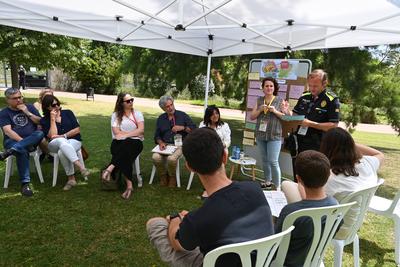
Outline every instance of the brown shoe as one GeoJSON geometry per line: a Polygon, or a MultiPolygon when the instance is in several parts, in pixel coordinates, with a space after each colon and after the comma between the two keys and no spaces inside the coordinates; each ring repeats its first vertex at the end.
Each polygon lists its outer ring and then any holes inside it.
{"type": "Polygon", "coordinates": [[[177,185],[176,177],[174,176],[170,176],[169,178],[168,187],[176,187],[177,185]]]}
{"type": "Polygon", "coordinates": [[[164,175],[160,177],[160,185],[163,186],[167,186],[169,182],[168,175],[164,175]]]}

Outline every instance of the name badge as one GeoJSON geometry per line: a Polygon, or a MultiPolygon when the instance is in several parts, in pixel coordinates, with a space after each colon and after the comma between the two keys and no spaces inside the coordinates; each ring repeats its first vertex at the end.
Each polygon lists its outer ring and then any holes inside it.
{"type": "Polygon", "coordinates": [[[264,121],[262,121],[260,122],[259,131],[264,132],[266,132],[267,128],[267,123],[264,121]]]}
{"type": "Polygon", "coordinates": [[[306,135],[308,128],[309,127],[304,126],[300,126],[299,130],[298,130],[297,134],[304,136],[306,135]]]}

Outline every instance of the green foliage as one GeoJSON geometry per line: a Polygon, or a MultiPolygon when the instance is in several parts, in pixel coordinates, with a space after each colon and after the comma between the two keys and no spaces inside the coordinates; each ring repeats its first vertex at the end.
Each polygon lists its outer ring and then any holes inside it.
{"type": "MultiPolygon", "coordinates": [[[[36,173],[32,173],[32,182],[35,194],[33,198],[22,198],[19,193],[19,183],[16,170],[10,180],[9,189],[0,188],[0,266],[159,266],[167,266],[160,259],[147,237],[145,224],[150,217],[164,216],[178,210],[193,210],[203,203],[197,197],[203,189],[196,175],[191,189],[185,190],[189,175],[186,169],[181,166],[182,188],[173,188],[159,187],[157,175],[152,186],[147,183],[152,169],[151,150],[154,146],[153,137],[156,119],[162,110],[134,105],[145,114],[145,134],[144,149],[140,157],[141,172],[144,179],[144,187],[139,189],[135,186],[131,200],[127,201],[121,199],[120,192],[105,192],[100,190],[99,171],[110,160],[109,147],[111,141],[110,116],[113,109],[113,103],[86,101],[62,98],[63,108],[72,109],[79,119],[84,143],[90,154],[89,158],[85,163],[92,173],[87,182],[78,176],[78,185],[68,192],[62,192],[62,186],[67,181],[61,166],[56,187],[51,187],[53,165],[47,161],[41,164],[45,183],[39,184],[36,173]]],[[[395,266],[393,244],[393,224],[389,219],[368,214],[360,232],[360,266],[395,266]]],[[[354,138],[359,142],[373,146],[385,152],[385,163],[378,176],[385,178],[385,183],[377,193],[381,196],[392,198],[400,186],[397,173],[400,156],[400,144],[397,136],[384,134],[355,132],[354,138]]],[[[239,144],[243,136],[243,120],[229,120],[224,118],[230,125],[232,132],[232,144],[239,144]]],[[[352,248],[345,248],[342,266],[352,266],[352,248]]],[[[332,266],[332,254],[330,250],[324,260],[325,266],[332,266]]],[[[202,112],[190,114],[197,125],[202,118],[202,112]]],[[[5,164],[0,162],[0,177],[4,177],[5,164]]],[[[25,97],[29,101],[35,101],[37,95],[25,97]]],[[[246,176],[234,177],[235,179],[248,180],[246,176]]],[[[0,102],[0,107],[4,107],[4,97],[0,102]]]]}

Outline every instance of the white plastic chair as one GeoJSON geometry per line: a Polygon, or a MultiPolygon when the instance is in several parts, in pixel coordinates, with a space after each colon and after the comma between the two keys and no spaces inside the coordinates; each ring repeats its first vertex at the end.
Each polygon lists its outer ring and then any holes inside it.
{"type": "MultiPolygon", "coordinates": [[[[56,184],[58,175],[59,159],[58,153],[49,152],[49,153],[53,158],[53,179],[52,186],[54,187],[56,184]]],[[[85,166],[81,151],[81,149],[80,149],[77,154],[80,162],[85,169],[85,166]]],[[[86,181],[89,179],[85,176],[84,179],[86,181]]]]}
{"type": "MultiPolygon", "coordinates": [[[[313,223],[313,239],[303,266],[312,267],[323,266],[323,260],[324,254],[338,227],[344,216],[351,206],[356,204],[356,202],[351,203],[317,208],[312,208],[299,210],[288,215],[284,220],[282,230],[285,230],[292,226],[299,217],[309,217],[313,223]],[[325,218],[325,223],[322,225],[322,219],[325,218]]],[[[286,236],[282,241],[278,251],[276,257],[271,266],[282,267],[284,264],[290,241],[290,236],[286,236]]]]}
{"type": "Polygon", "coordinates": [[[142,187],[143,185],[143,179],[141,175],[140,166],[140,153],[136,158],[134,162],[134,174],[136,174],[137,179],[138,183],[138,187],[142,187]]]}
{"type": "Polygon", "coordinates": [[[377,196],[373,196],[370,202],[368,210],[373,213],[391,218],[394,222],[395,249],[395,261],[398,267],[400,264],[400,200],[400,191],[398,191],[393,200],[391,200],[377,196]]]}
{"type": "MultiPolygon", "coordinates": [[[[39,149],[37,149],[34,151],[29,153],[30,157],[33,158],[35,167],[40,181],[42,183],[44,183],[43,175],[42,172],[39,158],[41,153],[39,149]]],[[[12,171],[13,159],[16,157],[12,155],[13,156],[9,156],[6,160],[6,168],[4,182],[4,188],[8,188],[9,181],[12,171]]]]}
{"type": "Polygon", "coordinates": [[[347,238],[343,240],[334,238],[332,241],[334,248],[334,267],[338,267],[342,265],[343,250],[346,245],[353,243],[353,254],[354,266],[357,267],[359,266],[359,238],[357,233],[361,226],[363,222],[369,204],[377,189],[384,181],[383,179],[379,179],[378,183],[376,185],[366,188],[362,190],[351,193],[342,199],[339,203],[343,204],[356,201],[357,205],[352,208],[351,212],[357,212],[358,214],[356,222],[352,224],[347,238]]]}
{"type": "MultiPolygon", "coordinates": [[[[176,170],[176,175],[177,187],[181,187],[180,174],[180,161],[183,157],[183,155],[182,155],[177,159],[176,170]]],[[[156,171],[156,167],[153,163],[153,165],[150,178],[149,184],[152,184],[156,171]]]]}
{"type": "Polygon", "coordinates": [[[195,173],[193,172],[191,172],[190,175],[187,187],[186,189],[189,190],[191,186],[194,176],[195,173]]]}
{"type": "Polygon", "coordinates": [[[284,237],[290,237],[290,232],[294,229],[294,225],[285,230],[280,233],[259,239],[255,240],[222,246],[215,249],[211,251],[206,254],[203,260],[203,267],[214,267],[219,256],[228,253],[234,253],[240,256],[241,261],[243,267],[251,267],[251,253],[256,250],[257,254],[256,263],[255,267],[269,266],[270,263],[280,243],[284,237]]]}

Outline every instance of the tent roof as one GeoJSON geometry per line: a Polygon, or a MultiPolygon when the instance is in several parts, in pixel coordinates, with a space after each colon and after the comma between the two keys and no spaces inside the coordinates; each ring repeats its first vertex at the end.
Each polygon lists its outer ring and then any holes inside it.
{"type": "Polygon", "coordinates": [[[222,56],[283,51],[290,49],[295,50],[359,46],[400,43],[400,0],[329,0],[324,1],[316,0],[147,0],[15,0],[0,0],[0,24],[46,32],[168,51],[204,56],[222,56]]]}

